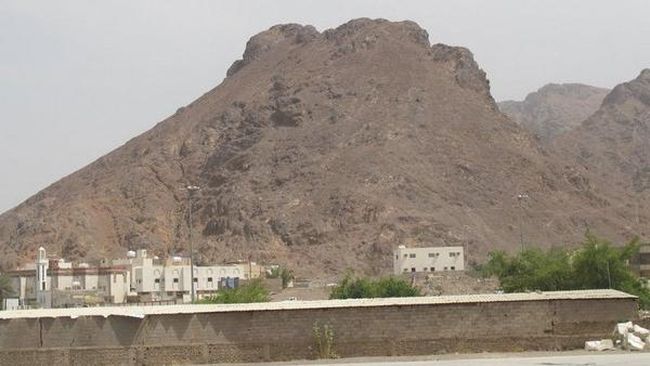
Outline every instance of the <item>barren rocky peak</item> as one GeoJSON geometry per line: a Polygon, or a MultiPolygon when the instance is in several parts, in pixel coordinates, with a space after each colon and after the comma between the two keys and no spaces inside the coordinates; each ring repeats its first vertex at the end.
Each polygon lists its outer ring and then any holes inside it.
{"type": "Polygon", "coordinates": [[[578,126],[599,108],[609,90],[581,84],[548,84],[535,92],[531,93],[522,101],[506,101],[498,103],[500,110],[517,122],[546,144],[550,142],[557,136],[578,126]]]}
{"type": "Polygon", "coordinates": [[[607,204],[614,213],[615,208],[628,207],[634,213],[629,224],[642,238],[650,234],[650,70],[646,69],[635,79],[618,85],[605,97],[601,107],[577,128],[559,137],[553,148],[565,157],[575,159],[576,164],[586,167],[586,176],[598,190],[605,192],[607,204]]]}
{"type": "Polygon", "coordinates": [[[350,267],[364,273],[389,273],[394,246],[465,245],[471,261],[484,256],[488,250],[518,248],[520,216],[529,242],[546,245],[571,242],[580,237],[586,221],[603,232],[627,236],[621,217],[603,221],[598,215],[575,219],[572,212],[601,203],[578,169],[552,161],[520,127],[499,112],[489,92],[489,82],[467,49],[429,43],[427,33],[413,22],[359,19],[320,33],[312,27],[292,24],[275,26],[249,39],[242,59],[235,62],[221,84],[143,134],[77,172],[53,184],[14,209],[0,215],[0,250],[5,268],[27,260],[38,245],[69,259],[122,255],[127,249],[148,248],[158,256],[187,254],[187,194],[182,188],[191,183],[203,187],[196,198],[193,228],[200,261],[246,259],[287,264],[303,275],[338,272],[350,267]],[[529,193],[524,212],[517,211],[516,193],[529,193]]]}

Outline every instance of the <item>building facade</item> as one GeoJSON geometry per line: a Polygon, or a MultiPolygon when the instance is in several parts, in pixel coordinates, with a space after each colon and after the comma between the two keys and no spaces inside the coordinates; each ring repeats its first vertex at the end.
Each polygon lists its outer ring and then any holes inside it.
{"type": "Polygon", "coordinates": [[[264,273],[264,268],[253,262],[238,262],[221,265],[201,266],[194,265],[194,276],[190,275],[190,258],[174,257],[164,260],[154,256],[149,256],[146,250],[128,251],[126,258],[102,260],[96,267],[83,262],[76,265],[59,258],[48,258],[44,248],[39,248],[36,261],[18,269],[7,273],[22,305],[46,308],[55,307],[70,307],[105,304],[120,304],[130,302],[191,302],[191,280],[194,279],[194,289],[198,299],[215,294],[221,288],[238,286],[240,280],[247,280],[259,277],[264,273]]]}
{"type": "Polygon", "coordinates": [[[429,272],[452,271],[462,271],[465,269],[464,260],[464,248],[460,246],[446,247],[407,248],[406,246],[400,245],[395,249],[393,254],[394,272],[395,275],[406,273],[429,272]]]}
{"type": "Polygon", "coordinates": [[[232,284],[238,284],[240,280],[247,280],[260,277],[264,272],[263,267],[258,265],[254,262],[229,263],[222,265],[194,266],[194,276],[190,275],[191,270],[190,259],[185,257],[172,257],[162,260],[155,256],[150,256],[144,248],[139,250],[128,252],[126,258],[102,261],[101,265],[110,266],[124,266],[129,270],[131,278],[130,292],[131,296],[138,296],[140,301],[150,302],[161,301],[174,301],[181,300],[187,303],[191,298],[192,278],[194,282],[194,289],[198,299],[215,294],[220,289],[224,287],[232,287],[232,284]]]}
{"type": "Polygon", "coordinates": [[[41,308],[79,306],[91,303],[95,304],[110,303],[114,304],[126,302],[130,278],[129,273],[125,267],[92,267],[85,263],[81,263],[76,266],[62,259],[48,258],[45,249],[41,247],[38,251],[36,262],[7,273],[22,305],[36,306],[41,308]]]}

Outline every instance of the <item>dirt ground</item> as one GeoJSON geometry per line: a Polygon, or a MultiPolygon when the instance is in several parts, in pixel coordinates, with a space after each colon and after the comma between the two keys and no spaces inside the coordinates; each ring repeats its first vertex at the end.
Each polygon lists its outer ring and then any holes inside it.
{"type": "MultiPolygon", "coordinates": [[[[486,279],[473,276],[466,272],[450,272],[444,273],[440,272],[435,274],[416,274],[415,278],[408,276],[402,277],[408,281],[414,281],[415,286],[421,289],[424,296],[458,295],[484,293],[493,293],[498,290],[499,284],[497,278],[488,278],[486,279]]],[[[302,287],[296,287],[284,289],[280,287],[273,287],[271,296],[272,301],[301,300],[323,300],[328,299],[333,284],[338,281],[334,278],[328,278],[302,282],[302,287]]]]}

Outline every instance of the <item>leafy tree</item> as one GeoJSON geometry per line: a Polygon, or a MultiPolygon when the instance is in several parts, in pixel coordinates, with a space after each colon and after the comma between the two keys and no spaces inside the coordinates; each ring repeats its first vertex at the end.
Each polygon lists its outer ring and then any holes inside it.
{"type": "Polygon", "coordinates": [[[9,279],[10,278],[5,275],[0,275],[0,304],[5,298],[13,296],[15,293],[13,288],[9,279]]]}
{"type": "Polygon", "coordinates": [[[224,304],[245,303],[266,302],[270,301],[270,295],[268,290],[263,285],[262,281],[259,279],[253,279],[248,284],[232,289],[227,289],[219,290],[215,295],[202,300],[199,302],[206,304],[224,304]]]}
{"type": "Polygon", "coordinates": [[[498,277],[504,291],[509,292],[536,290],[548,291],[563,290],[613,288],[633,294],[639,297],[640,305],[644,308],[650,308],[650,290],[643,286],[642,282],[630,271],[628,264],[629,259],[638,251],[638,239],[633,240],[621,248],[613,247],[611,243],[587,232],[583,244],[579,249],[572,251],[556,248],[551,249],[545,252],[540,249],[529,249],[512,256],[500,251],[490,253],[488,262],[479,268],[484,275],[493,275],[498,277]]]}
{"type": "Polygon", "coordinates": [[[330,294],[330,299],[371,298],[400,297],[420,296],[420,290],[412,286],[407,282],[402,279],[394,277],[386,277],[375,281],[365,278],[354,278],[349,272],[332,290],[330,294]]]}
{"type": "Polygon", "coordinates": [[[575,279],[578,288],[590,289],[593,288],[618,288],[622,283],[635,282],[635,276],[629,270],[627,263],[630,259],[638,250],[638,239],[633,240],[621,248],[614,248],[609,241],[599,238],[588,232],[585,237],[585,240],[581,248],[575,252],[573,259],[573,266],[575,279]]]}
{"type": "Polygon", "coordinates": [[[293,271],[286,268],[287,267],[282,267],[279,272],[279,276],[281,279],[282,283],[282,287],[283,289],[288,287],[289,283],[290,282],[294,279],[294,275],[293,271]]]}

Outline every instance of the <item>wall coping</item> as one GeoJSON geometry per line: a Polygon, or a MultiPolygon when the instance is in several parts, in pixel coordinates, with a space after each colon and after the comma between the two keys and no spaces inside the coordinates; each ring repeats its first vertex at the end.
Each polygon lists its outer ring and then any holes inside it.
{"type": "Polygon", "coordinates": [[[143,318],[148,315],[188,314],[293,310],[325,309],[332,308],[352,308],[398,306],[429,305],[460,304],[535,301],[570,300],[637,299],[637,297],[620,291],[608,289],[588,290],[518,293],[458,295],[452,296],[435,296],[396,298],[357,299],[335,300],[297,301],[289,301],[243,304],[190,304],[147,306],[118,306],[74,308],[39,309],[0,311],[0,319],[56,318],[63,317],[73,318],[92,316],[101,316],[105,318],[112,316],[143,318]]]}

